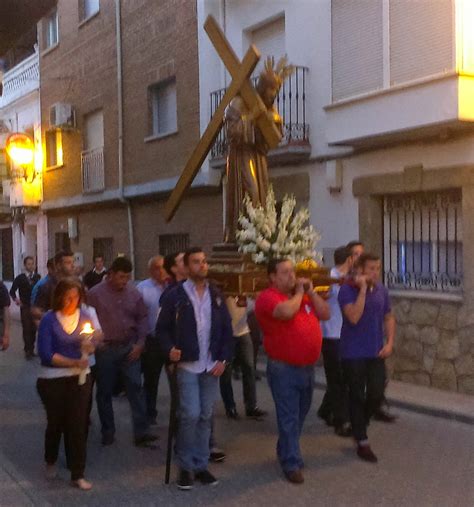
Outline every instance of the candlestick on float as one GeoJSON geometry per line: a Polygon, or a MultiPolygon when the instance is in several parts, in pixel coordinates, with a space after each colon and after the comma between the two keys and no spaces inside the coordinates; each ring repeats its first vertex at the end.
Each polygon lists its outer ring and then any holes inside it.
{"type": "MultiPolygon", "coordinates": [[[[93,334],[95,330],[92,327],[90,322],[86,322],[83,328],[80,333],[82,339],[81,344],[81,353],[82,351],[81,359],[88,359],[88,353],[84,349],[86,344],[90,343],[93,334]]],[[[86,383],[87,368],[81,371],[79,377],[79,385],[82,385],[86,383]]]]}

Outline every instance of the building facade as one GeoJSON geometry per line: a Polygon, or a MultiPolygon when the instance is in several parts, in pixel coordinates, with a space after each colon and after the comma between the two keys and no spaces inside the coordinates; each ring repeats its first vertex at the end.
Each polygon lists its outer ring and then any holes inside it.
{"type": "Polygon", "coordinates": [[[199,120],[200,116],[196,4],[185,0],[123,2],[110,0],[81,0],[77,2],[59,0],[56,8],[38,24],[41,73],[41,107],[45,156],[43,210],[48,218],[48,240],[50,253],[67,246],[76,253],[77,263],[89,268],[93,254],[102,253],[108,264],[118,254],[130,255],[135,264],[137,277],[145,277],[148,258],[160,252],[165,254],[197,243],[208,249],[222,237],[222,200],[218,176],[205,170],[200,173],[189,196],[185,199],[172,222],[166,225],[163,216],[164,203],[199,138],[199,120]]]}
{"type": "MultiPolygon", "coordinates": [[[[259,1],[198,0],[199,73],[202,129],[230,79],[202,27],[207,15],[213,14],[241,59],[250,43],[254,43],[264,56],[286,54],[297,71],[281,90],[278,104],[286,129],[285,141],[271,156],[270,174],[278,193],[294,191],[300,203],[309,205],[313,224],[321,233],[320,249],[329,265],[335,247],[358,238],[383,258],[384,280],[391,293],[398,324],[395,354],[389,364],[393,378],[425,385],[474,394],[474,275],[470,264],[471,250],[474,156],[473,62],[474,42],[471,28],[474,17],[472,2],[461,0],[384,0],[358,3],[350,0],[315,0],[307,3],[294,0],[259,1]]],[[[219,138],[209,162],[210,169],[220,166],[225,138],[219,138]]]]}
{"type": "Polygon", "coordinates": [[[2,182],[0,239],[1,253],[1,278],[8,283],[23,270],[23,259],[27,256],[34,256],[40,267],[45,266],[47,257],[47,244],[44,240],[47,234],[46,218],[39,208],[42,200],[42,154],[41,145],[39,57],[35,25],[27,31],[2,56],[3,65],[2,86],[2,93],[0,97],[0,169],[2,182]],[[27,134],[36,146],[36,161],[28,171],[16,166],[5,154],[5,145],[9,136],[16,133],[27,134]]]}

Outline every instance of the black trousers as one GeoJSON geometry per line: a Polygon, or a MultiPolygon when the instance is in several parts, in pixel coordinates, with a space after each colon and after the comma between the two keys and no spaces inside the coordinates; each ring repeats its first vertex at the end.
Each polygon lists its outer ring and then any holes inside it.
{"type": "Polygon", "coordinates": [[[379,407],[384,397],[385,382],[386,376],[384,360],[380,358],[372,358],[370,359],[362,359],[344,360],[342,361],[344,373],[349,389],[349,401],[350,417],[354,438],[358,441],[367,440],[367,426],[371,417],[379,407]]]}
{"type": "MultiPolygon", "coordinates": [[[[243,397],[246,410],[250,411],[256,408],[257,404],[256,397],[256,388],[254,358],[254,352],[253,343],[250,334],[246,334],[242,336],[234,337],[235,345],[235,354],[234,361],[237,361],[241,368],[242,374],[243,397]]],[[[236,408],[233,391],[232,382],[232,377],[233,361],[228,363],[224,372],[220,378],[220,388],[221,396],[225,406],[226,412],[236,408]]]]}
{"type": "Polygon", "coordinates": [[[20,306],[20,312],[22,327],[24,346],[24,351],[29,354],[34,352],[34,348],[36,335],[36,326],[33,319],[31,312],[31,308],[28,306],[20,306]]]}
{"type": "Polygon", "coordinates": [[[349,406],[348,389],[343,372],[340,355],[340,339],[327,339],[323,339],[322,350],[327,387],[321,406],[319,410],[323,417],[327,418],[332,414],[335,427],[340,426],[349,421],[349,406]]]}
{"type": "Polygon", "coordinates": [[[163,355],[158,345],[156,338],[149,335],[146,340],[145,349],[141,357],[142,363],[142,368],[144,380],[144,386],[146,401],[147,414],[150,419],[155,419],[157,416],[157,408],[156,410],[158,388],[160,375],[165,362],[163,355]]]}
{"type": "Polygon", "coordinates": [[[64,442],[66,453],[67,465],[71,472],[71,479],[76,480],[84,477],[84,473],[86,461],[86,428],[91,391],[91,380],[89,374],[84,385],[78,385],[78,376],[64,377],[51,379],[39,378],[37,382],[37,391],[46,410],[47,418],[47,426],[45,434],[45,453],[44,457],[47,464],[51,465],[56,463],[58,457],[61,435],[64,434],[64,442]]]}

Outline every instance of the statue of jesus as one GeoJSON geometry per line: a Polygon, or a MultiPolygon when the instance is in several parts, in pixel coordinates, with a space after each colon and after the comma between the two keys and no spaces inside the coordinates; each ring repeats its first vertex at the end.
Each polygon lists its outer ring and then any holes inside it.
{"type": "Polygon", "coordinates": [[[256,119],[262,114],[267,114],[283,134],[282,119],[274,105],[276,97],[283,82],[293,71],[293,67],[286,65],[286,58],[282,58],[274,68],[274,59],[270,57],[266,59],[264,68],[259,77],[256,89],[262,100],[264,108],[253,111],[249,110],[239,95],[235,97],[226,110],[224,121],[227,133],[228,151],[226,168],[227,186],[224,232],[224,242],[229,243],[234,243],[239,217],[243,211],[243,201],[246,193],[249,195],[254,205],[265,204],[269,181],[267,165],[267,157],[268,147],[256,123],[256,119]]]}

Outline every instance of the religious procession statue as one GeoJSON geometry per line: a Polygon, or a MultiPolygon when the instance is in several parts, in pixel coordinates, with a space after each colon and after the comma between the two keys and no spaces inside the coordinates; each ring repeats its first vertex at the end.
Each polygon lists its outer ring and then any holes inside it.
{"type": "Polygon", "coordinates": [[[269,148],[262,133],[258,127],[256,121],[260,115],[267,115],[271,121],[275,123],[282,136],[283,132],[282,119],[274,105],[275,100],[284,81],[293,71],[293,67],[288,65],[286,57],[281,58],[275,67],[273,57],[268,57],[257,83],[256,90],[262,100],[264,108],[251,110],[247,107],[241,96],[237,95],[226,109],[224,121],[227,134],[228,148],[226,171],[227,182],[224,233],[224,243],[235,243],[235,239],[239,216],[243,211],[243,203],[246,192],[250,197],[254,205],[265,204],[269,182],[267,163],[267,155],[269,148]]]}

